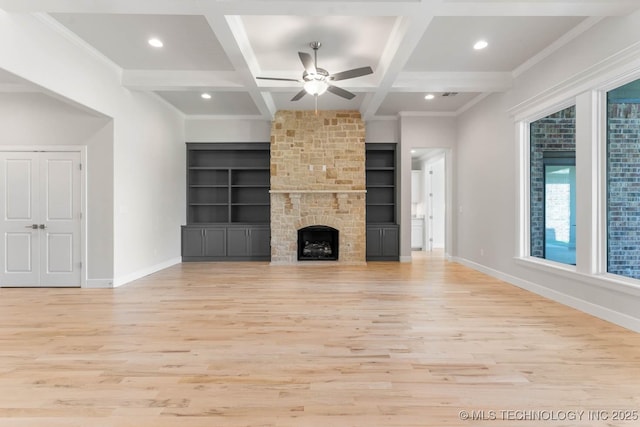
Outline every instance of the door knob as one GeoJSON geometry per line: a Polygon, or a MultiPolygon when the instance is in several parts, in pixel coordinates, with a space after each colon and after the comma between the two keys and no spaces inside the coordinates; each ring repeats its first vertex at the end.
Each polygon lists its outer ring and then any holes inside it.
{"type": "Polygon", "coordinates": [[[42,224],[40,224],[38,228],[40,229],[44,229],[47,228],[46,225],[42,224]]]}
{"type": "Polygon", "coordinates": [[[25,228],[34,229],[38,229],[38,225],[37,224],[33,224],[31,225],[25,226],[25,228]]]}

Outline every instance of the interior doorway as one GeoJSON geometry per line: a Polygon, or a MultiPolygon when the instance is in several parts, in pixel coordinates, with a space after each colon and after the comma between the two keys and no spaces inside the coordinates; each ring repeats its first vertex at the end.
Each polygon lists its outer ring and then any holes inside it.
{"type": "Polygon", "coordinates": [[[412,149],[411,153],[412,159],[411,215],[412,221],[411,233],[412,251],[447,253],[447,202],[448,198],[447,173],[447,150],[441,149],[412,149]]]}
{"type": "Polygon", "coordinates": [[[3,196],[0,201],[0,273],[0,286],[47,286],[81,286],[81,201],[80,152],[35,152],[0,152],[0,186],[3,196]]]}

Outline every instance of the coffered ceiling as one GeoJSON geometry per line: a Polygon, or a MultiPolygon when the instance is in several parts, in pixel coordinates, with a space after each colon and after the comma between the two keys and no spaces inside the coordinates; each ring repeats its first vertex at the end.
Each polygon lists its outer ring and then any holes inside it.
{"type": "MultiPolygon", "coordinates": [[[[255,77],[276,77],[302,80],[303,67],[298,56],[299,51],[313,53],[308,43],[319,40],[318,66],[333,73],[366,66],[373,68],[373,74],[333,83],[357,95],[351,101],[327,92],[317,98],[317,109],[359,109],[366,119],[410,114],[455,115],[491,92],[508,90],[514,77],[607,16],[625,15],[640,8],[638,0],[403,0],[338,1],[218,0],[0,0],[0,9],[17,13],[38,13],[45,22],[122,69],[122,84],[130,89],[153,92],[188,116],[256,117],[268,119],[279,109],[314,109],[315,97],[307,95],[297,102],[290,99],[302,89],[302,82],[261,80],[255,77]],[[163,48],[150,47],[148,40],[155,37],[163,41],[163,48]],[[489,44],[484,50],[474,50],[473,44],[483,39],[489,44]],[[200,97],[205,92],[211,95],[210,100],[200,97]],[[434,94],[434,99],[424,100],[426,94],[434,94]]],[[[0,87],[17,87],[20,82],[0,69],[0,87]]]]}

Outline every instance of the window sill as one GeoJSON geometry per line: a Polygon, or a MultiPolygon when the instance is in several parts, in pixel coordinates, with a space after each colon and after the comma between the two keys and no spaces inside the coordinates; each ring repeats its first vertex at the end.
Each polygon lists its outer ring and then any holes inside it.
{"type": "Polygon", "coordinates": [[[575,266],[563,264],[531,257],[515,257],[514,261],[521,266],[548,273],[583,282],[593,286],[624,293],[635,296],[640,297],[640,280],[633,279],[607,273],[597,274],[586,274],[577,271],[575,266]]]}

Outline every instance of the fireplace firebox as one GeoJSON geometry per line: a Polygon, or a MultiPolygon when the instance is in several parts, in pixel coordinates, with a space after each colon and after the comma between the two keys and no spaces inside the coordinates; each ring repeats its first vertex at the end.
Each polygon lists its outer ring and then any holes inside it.
{"type": "Polygon", "coordinates": [[[331,227],[319,225],[306,227],[298,230],[298,261],[315,260],[338,260],[339,250],[339,231],[331,227]]]}

